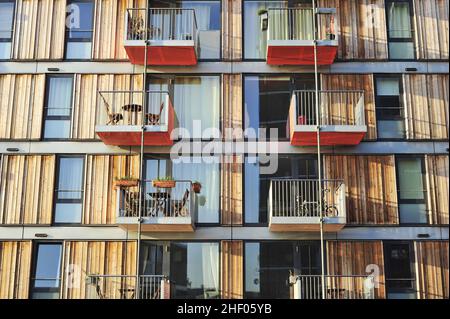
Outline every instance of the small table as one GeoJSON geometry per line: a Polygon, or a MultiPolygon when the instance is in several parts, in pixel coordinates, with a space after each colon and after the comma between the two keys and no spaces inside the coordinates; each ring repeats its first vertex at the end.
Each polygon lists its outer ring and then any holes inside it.
{"type": "Polygon", "coordinates": [[[125,111],[134,112],[138,112],[142,111],[142,106],[139,104],[125,104],[127,105],[123,105],[122,108],[125,111]]]}
{"type": "Polygon", "coordinates": [[[153,207],[153,211],[152,215],[156,217],[158,214],[158,212],[162,211],[164,215],[166,214],[167,210],[167,205],[166,207],[167,202],[170,202],[171,195],[167,192],[163,192],[158,191],[154,192],[149,192],[148,195],[155,200],[155,204],[153,207]]]}

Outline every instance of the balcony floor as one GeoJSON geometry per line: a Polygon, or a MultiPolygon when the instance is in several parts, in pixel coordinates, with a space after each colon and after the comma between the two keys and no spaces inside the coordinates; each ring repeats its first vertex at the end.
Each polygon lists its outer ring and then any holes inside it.
{"type": "MultiPolygon", "coordinates": [[[[312,45],[312,41],[279,40],[277,41],[268,41],[267,52],[267,64],[272,65],[314,65],[314,46],[312,45]]],[[[338,51],[337,41],[322,41],[325,43],[317,46],[317,59],[318,65],[331,65],[334,61],[338,51]]]]}
{"type": "MultiPolygon", "coordinates": [[[[186,233],[190,233],[195,231],[195,227],[190,217],[164,217],[160,218],[144,218],[144,221],[141,225],[141,230],[144,232],[165,232],[169,233],[173,232],[186,233]]],[[[120,228],[125,229],[129,231],[138,231],[137,217],[118,217],[116,222],[120,228]]]]}
{"type": "MultiPolygon", "coordinates": [[[[164,41],[164,44],[160,45],[149,45],[147,48],[147,65],[173,66],[182,66],[197,65],[197,58],[193,41],[164,41]]],[[[137,41],[141,43],[137,45],[128,45],[125,42],[125,49],[132,64],[143,65],[145,64],[145,46],[142,41],[137,41]]]]}
{"type": "MultiPolygon", "coordinates": [[[[139,126],[109,126],[103,125],[101,126],[96,126],[96,132],[104,144],[108,145],[121,146],[139,146],[141,143],[141,132],[139,126]]],[[[170,132],[166,130],[152,131],[147,130],[144,134],[144,146],[168,146],[173,145],[173,142],[170,138],[170,132]]]]}
{"type": "MultiPolygon", "coordinates": [[[[341,126],[333,126],[323,127],[320,134],[320,144],[323,146],[354,145],[358,145],[362,141],[368,129],[364,126],[351,126],[343,125],[341,126]]],[[[296,126],[293,132],[291,132],[290,141],[291,145],[298,146],[317,146],[317,134],[315,126],[305,125],[296,126]]]]}

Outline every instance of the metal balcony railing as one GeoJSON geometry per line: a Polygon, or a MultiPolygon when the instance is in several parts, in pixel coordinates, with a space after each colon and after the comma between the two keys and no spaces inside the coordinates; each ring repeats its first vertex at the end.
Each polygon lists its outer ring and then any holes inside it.
{"type": "Polygon", "coordinates": [[[154,41],[158,40],[162,41],[167,40],[192,40],[197,43],[198,30],[195,13],[195,9],[165,8],[149,8],[148,11],[141,9],[129,8],[126,13],[125,26],[126,33],[125,38],[127,41],[132,40],[145,40],[154,41]],[[147,30],[144,28],[147,24],[147,30]],[[146,22],[148,18],[148,24],[146,22]]]}
{"type": "Polygon", "coordinates": [[[365,126],[364,107],[364,90],[320,90],[318,94],[319,103],[319,119],[320,123],[317,123],[316,112],[316,92],[313,90],[298,90],[293,92],[291,99],[290,114],[290,125],[319,125],[323,126],[330,125],[348,125],[365,126]]]}
{"type": "Polygon", "coordinates": [[[270,216],[275,217],[320,217],[319,205],[320,195],[322,200],[322,211],[324,217],[343,217],[346,215],[345,208],[345,186],[342,180],[323,180],[320,182],[316,179],[272,179],[270,182],[268,204],[268,208],[270,216]]]}
{"type": "MultiPolygon", "coordinates": [[[[268,41],[274,40],[281,41],[285,40],[308,41],[314,40],[314,25],[313,8],[268,8],[268,28],[267,32],[268,36],[268,41]]],[[[336,29],[335,14],[336,10],[331,8],[318,8],[318,32],[319,40],[336,40],[336,29]]]]}
{"type": "MultiPolygon", "coordinates": [[[[142,197],[142,212],[141,217],[168,217],[177,218],[188,217],[195,218],[195,197],[191,181],[181,180],[176,180],[174,188],[157,188],[152,186],[152,180],[144,180],[144,193],[142,197]]],[[[139,217],[139,186],[134,187],[119,187],[117,191],[118,217],[139,217]]]]}
{"type": "MultiPolygon", "coordinates": [[[[136,284],[137,276],[129,275],[89,275],[87,278],[87,299],[136,299],[136,284]]],[[[161,275],[138,275],[139,285],[139,295],[137,299],[168,299],[170,292],[170,283],[166,277],[161,275]]]]}
{"type": "Polygon", "coordinates": [[[325,281],[324,279],[325,289],[322,290],[322,275],[300,275],[295,277],[292,283],[294,287],[294,298],[297,299],[375,299],[375,284],[373,276],[357,275],[325,275],[325,281]],[[325,295],[322,294],[324,290],[325,295]]]}
{"type": "Polygon", "coordinates": [[[160,126],[169,124],[169,110],[171,103],[169,93],[165,91],[147,91],[147,100],[144,106],[144,93],[141,91],[114,90],[112,91],[99,91],[100,102],[107,112],[106,125],[140,125],[160,126]],[[145,112],[142,111],[143,106],[145,112]]]}

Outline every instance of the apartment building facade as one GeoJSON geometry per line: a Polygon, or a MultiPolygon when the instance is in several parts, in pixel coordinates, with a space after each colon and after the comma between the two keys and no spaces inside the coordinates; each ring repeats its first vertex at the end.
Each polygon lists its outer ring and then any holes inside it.
{"type": "Polygon", "coordinates": [[[162,299],[261,298],[320,299],[449,298],[449,47],[448,0],[197,0],[0,0],[0,298],[162,299]],[[221,142],[234,142],[235,150],[226,149],[221,142]],[[259,153],[254,145],[266,147],[259,153]]]}

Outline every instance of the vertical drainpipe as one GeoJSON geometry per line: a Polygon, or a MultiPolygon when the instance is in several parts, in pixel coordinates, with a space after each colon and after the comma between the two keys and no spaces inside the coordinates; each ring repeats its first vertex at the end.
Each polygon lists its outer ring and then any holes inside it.
{"type": "Polygon", "coordinates": [[[324,233],[324,222],[322,206],[323,206],[322,197],[322,175],[321,158],[320,135],[320,128],[321,130],[320,121],[319,98],[319,81],[318,72],[317,49],[318,32],[319,26],[317,9],[315,0],[313,0],[313,11],[314,37],[313,41],[314,53],[314,63],[315,85],[315,102],[316,124],[317,146],[318,174],[318,179],[317,188],[319,204],[319,214],[320,234],[321,268],[321,288],[322,298],[325,299],[326,298],[325,291],[325,274],[324,233]]]}

